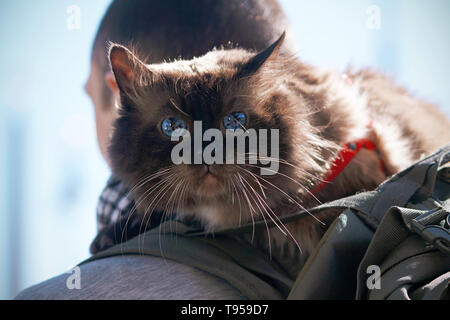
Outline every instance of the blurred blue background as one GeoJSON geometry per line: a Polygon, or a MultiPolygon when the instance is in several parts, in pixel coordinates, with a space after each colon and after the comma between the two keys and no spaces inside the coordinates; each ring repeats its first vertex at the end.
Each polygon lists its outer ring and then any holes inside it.
{"type": "MultiPolygon", "coordinates": [[[[43,0],[37,1],[17,0],[0,2],[0,278],[0,298],[9,299],[26,287],[64,272],[88,256],[88,247],[95,234],[95,210],[97,198],[109,174],[97,148],[93,108],[83,89],[88,76],[92,41],[101,18],[110,0],[43,0]],[[71,28],[72,5],[80,9],[80,28],[71,28]]],[[[350,64],[357,67],[369,66],[380,69],[396,77],[399,83],[407,87],[416,95],[436,103],[450,115],[450,34],[450,0],[383,0],[376,1],[354,0],[281,0],[294,28],[299,45],[298,53],[301,58],[316,65],[342,70],[350,64]],[[381,19],[376,19],[378,9],[381,19]]]]}

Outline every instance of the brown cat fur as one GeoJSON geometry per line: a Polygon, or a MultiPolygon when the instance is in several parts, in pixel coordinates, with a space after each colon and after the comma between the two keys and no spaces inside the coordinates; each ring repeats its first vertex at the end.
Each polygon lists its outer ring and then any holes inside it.
{"type": "MultiPolygon", "coordinates": [[[[196,219],[209,232],[261,219],[275,220],[302,207],[308,207],[358,192],[375,188],[389,176],[450,141],[450,124],[434,106],[414,98],[384,75],[369,70],[347,73],[353,84],[343,80],[340,74],[320,71],[301,62],[286,50],[280,50],[284,36],[260,54],[241,49],[215,50],[192,60],[146,66],[125,47],[114,45],[110,49],[111,65],[121,92],[120,118],[116,122],[110,152],[114,172],[132,188],[137,204],[137,215],[143,224],[155,210],[177,215],[181,219],[196,219]],[[174,144],[161,131],[161,120],[174,115],[185,120],[190,131],[194,120],[201,120],[210,128],[221,128],[221,119],[232,111],[239,111],[248,114],[250,128],[280,129],[280,174],[261,178],[256,167],[229,165],[189,165],[171,166],[170,152],[174,144]],[[369,138],[377,145],[377,152],[362,150],[334,182],[312,198],[310,191],[324,179],[341,145],[361,138],[369,138]],[[142,179],[165,169],[169,170],[150,180],[142,179]],[[380,158],[384,162],[385,171],[379,166],[380,158]]],[[[286,226],[284,231],[291,234],[295,240],[282,234],[279,228],[256,230],[253,244],[263,248],[294,277],[339,211],[329,211],[286,226]]],[[[250,241],[251,235],[243,235],[244,241],[250,241]]]]}

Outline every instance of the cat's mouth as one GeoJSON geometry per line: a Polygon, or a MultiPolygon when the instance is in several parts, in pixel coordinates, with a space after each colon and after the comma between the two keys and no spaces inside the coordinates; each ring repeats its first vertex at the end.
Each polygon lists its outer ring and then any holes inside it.
{"type": "Polygon", "coordinates": [[[201,178],[203,179],[203,183],[209,185],[217,185],[219,182],[218,177],[213,174],[209,172],[203,176],[205,177],[201,178]]]}
{"type": "Polygon", "coordinates": [[[198,175],[197,184],[197,188],[196,192],[199,196],[206,197],[212,197],[216,196],[220,194],[224,191],[223,185],[223,180],[218,173],[216,168],[212,166],[205,166],[201,170],[200,174],[198,175]]]}

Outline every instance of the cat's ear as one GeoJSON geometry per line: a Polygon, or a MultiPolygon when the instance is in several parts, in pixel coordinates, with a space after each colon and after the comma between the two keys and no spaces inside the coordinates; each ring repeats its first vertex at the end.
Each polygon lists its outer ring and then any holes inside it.
{"type": "Polygon", "coordinates": [[[133,54],[130,50],[123,46],[115,44],[110,46],[109,55],[110,63],[118,88],[120,89],[121,93],[128,94],[137,88],[138,86],[143,84],[143,79],[147,79],[151,76],[151,72],[146,65],[133,54]]]}
{"type": "Polygon", "coordinates": [[[273,44],[263,51],[259,53],[249,60],[241,69],[237,77],[245,77],[250,76],[257,73],[270,59],[276,56],[280,49],[284,41],[286,36],[286,32],[284,32],[279,39],[274,42],[273,44]]]}

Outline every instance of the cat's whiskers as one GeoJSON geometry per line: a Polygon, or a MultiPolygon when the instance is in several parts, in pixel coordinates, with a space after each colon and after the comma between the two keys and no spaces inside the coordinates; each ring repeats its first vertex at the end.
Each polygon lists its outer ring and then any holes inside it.
{"type": "MultiPolygon", "coordinates": [[[[176,175],[176,173],[170,173],[172,171],[169,171],[169,175],[167,177],[163,177],[161,180],[144,192],[144,194],[138,198],[129,214],[128,215],[127,221],[126,221],[124,230],[122,232],[122,240],[128,224],[131,218],[136,212],[139,206],[160,187],[164,185],[169,179],[176,175]]],[[[141,226],[140,229],[141,231],[141,226]]]]}
{"type": "Polygon", "coordinates": [[[237,178],[235,174],[233,174],[233,175],[230,179],[231,184],[232,182],[233,188],[233,194],[235,193],[238,200],[239,206],[239,226],[241,226],[242,222],[242,207],[240,197],[237,186],[236,187],[235,181],[237,178]]]}
{"type": "Polygon", "coordinates": [[[145,176],[139,180],[138,181],[129,191],[126,196],[127,197],[129,197],[132,193],[140,188],[148,182],[160,176],[165,174],[166,172],[171,171],[174,167],[174,165],[173,165],[169,167],[161,170],[158,170],[157,172],[150,175],[145,176]]]}
{"type": "Polygon", "coordinates": [[[182,205],[184,204],[187,194],[188,186],[190,185],[187,180],[188,179],[183,179],[183,183],[182,181],[183,187],[177,201],[178,202],[177,207],[177,213],[178,213],[182,214],[181,209],[182,211],[182,205]]]}
{"type": "MultiPolygon", "coordinates": [[[[170,190],[172,190],[170,196],[167,200],[164,208],[162,212],[163,212],[161,219],[161,221],[164,221],[165,217],[170,214],[174,213],[175,202],[172,198],[177,198],[178,190],[183,186],[184,180],[173,179],[170,184],[170,186],[164,194],[159,201],[160,201],[165,195],[170,190]],[[173,191],[172,189],[174,186],[173,191]]],[[[165,258],[162,246],[161,235],[161,226],[159,229],[159,246],[161,255],[165,262],[165,258]]],[[[171,219],[169,222],[170,232],[171,236],[173,234],[172,229],[172,222],[171,219]]],[[[153,207],[151,212],[150,217],[151,215],[153,211],[153,207]]],[[[149,218],[147,222],[147,224],[150,220],[150,218],[149,218]]],[[[146,230],[148,226],[146,225],[145,230],[146,230]]]]}
{"type": "MultiPolygon", "coordinates": [[[[164,182],[167,178],[162,177],[162,180],[155,185],[151,187],[147,190],[145,192],[140,198],[136,199],[132,208],[128,214],[128,215],[127,219],[125,223],[124,230],[122,230],[121,238],[121,242],[123,242],[125,233],[129,222],[135,212],[140,205],[152,192],[152,190],[158,187],[158,185],[163,184],[164,182]]],[[[141,184],[138,188],[134,187],[132,188],[133,192],[142,187],[148,183],[155,178],[157,178],[165,174],[170,174],[174,167],[175,166],[172,166],[166,169],[160,170],[156,173],[149,176],[153,179],[149,179],[145,178],[147,182],[141,184]]],[[[143,178],[141,181],[144,180],[143,178]]]]}
{"type": "Polygon", "coordinates": [[[172,193],[167,201],[167,204],[165,208],[165,211],[170,214],[175,214],[178,212],[176,211],[175,210],[175,204],[177,204],[179,208],[179,200],[176,200],[178,196],[179,190],[181,190],[185,181],[185,179],[182,179],[177,181],[177,184],[172,192],[172,193]],[[168,210],[168,207],[170,207],[170,210],[168,210]],[[171,200],[174,199],[173,201],[171,200]]]}
{"type": "Polygon", "coordinates": [[[248,170],[247,171],[246,169],[247,173],[251,174],[251,175],[254,179],[258,185],[261,191],[264,198],[265,199],[267,199],[267,197],[264,191],[264,190],[266,187],[261,184],[258,178],[257,178],[255,174],[254,174],[248,170]]]}
{"type": "MultiPolygon", "coordinates": [[[[157,172],[150,175],[143,176],[141,179],[139,179],[137,183],[135,183],[133,187],[129,190],[125,196],[127,198],[129,198],[131,194],[139,189],[144,186],[151,181],[170,171],[175,167],[173,166],[167,167],[169,168],[158,170],[157,172]]],[[[134,205],[131,211],[135,210],[136,204],[136,200],[134,205]]]]}
{"type": "MultiPolygon", "coordinates": [[[[177,182],[176,175],[176,174],[172,176],[163,184],[159,191],[155,196],[151,202],[147,207],[143,216],[143,218],[141,224],[139,233],[142,233],[142,227],[147,216],[148,212],[150,212],[150,214],[148,218],[147,217],[146,228],[147,228],[152,215],[153,214],[156,207],[175,183],[177,182]]],[[[163,212],[163,214],[161,218],[161,221],[163,221],[165,217],[165,212],[163,212]]],[[[144,245],[145,239],[143,239],[142,244],[142,248],[144,245]]],[[[161,230],[161,225],[163,224],[160,224],[160,232],[161,230]]],[[[161,243],[160,246],[161,248],[161,243]]]]}
{"type": "MultiPolygon", "coordinates": [[[[264,207],[262,208],[259,206],[257,201],[255,201],[255,205],[258,207],[259,211],[260,212],[266,227],[267,236],[268,236],[269,255],[272,260],[272,253],[271,238],[270,231],[268,226],[267,221],[264,214],[264,207]]],[[[245,179],[241,179],[241,182],[244,188],[248,191],[247,187],[246,187],[245,183],[247,183],[253,193],[255,194],[256,191],[253,188],[245,179]]],[[[252,194],[249,190],[249,193],[253,200],[255,200],[252,194]]],[[[271,216],[268,213],[269,217],[271,216]]]]}
{"type": "MultiPolygon", "coordinates": [[[[178,174],[174,173],[158,183],[158,184],[153,187],[152,191],[148,196],[147,194],[146,199],[150,195],[154,193],[155,191],[158,192],[150,203],[147,207],[144,213],[143,220],[147,217],[146,216],[150,209],[152,214],[155,206],[157,206],[160,200],[158,198],[161,194],[162,193],[167,190],[168,192],[169,187],[173,184],[177,175],[178,174]],[[155,203],[156,199],[158,201],[155,203]]],[[[163,197],[166,194],[164,193],[163,197]]]]}
{"type": "MultiPolygon", "coordinates": [[[[130,212],[129,216],[131,216],[148,196],[151,195],[152,192],[161,185],[165,183],[168,179],[175,175],[175,173],[172,173],[166,177],[164,177],[158,182],[145,191],[143,195],[136,199],[135,204],[130,212]]],[[[150,182],[148,180],[146,184],[150,182]]]]}
{"type": "MultiPolygon", "coordinates": [[[[318,202],[318,204],[321,204],[321,202],[311,191],[311,190],[300,183],[298,181],[287,175],[274,170],[268,168],[264,168],[264,170],[266,170],[275,174],[275,175],[279,175],[288,179],[293,182],[297,185],[302,189],[306,191],[309,196],[318,202]]],[[[246,164],[246,166],[253,167],[261,169],[262,167],[256,165],[246,164]]]]}
{"type": "MultiPolygon", "coordinates": [[[[259,185],[262,192],[263,192],[263,187],[259,180],[257,176],[250,171],[244,168],[238,168],[244,171],[242,172],[250,175],[250,179],[251,178],[259,185]]],[[[279,222],[280,224],[284,226],[282,221],[279,219],[278,215],[275,214],[265,200],[266,199],[262,199],[267,206],[271,211],[279,222]]],[[[273,222],[280,230],[284,235],[287,235],[280,227],[277,222],[274,221],[270,215],[269,216],[273,222]]],[[[252,189],[253,190],[256,192],[247,181],[246,181],[252,189]]],[[[259,196],[260,196],[257,192],[256,194],[259,196]]]]}
{"type": "Polygon", "coordinates": [[[253,228],[252,229],[252,236],[251,240],[252,244],[254,242],[255,232],[255,224],[254,213],[256,213],[256,212],[253,207],[245,190],[243,187],[244,187],[244,185],[242,181],[242,176],[238,173],[237,173],[239,181],[240,181],[241,185],[242,185],[241,190],[243,193],[249,207],[250,212],[252,221],[253,228]]]}
{"type": "MultiPolygon", "coordinates": [[[[326,225],[322,221],[312,214],[303,206],[296,200],[291,196],[277,186],[266,179],[265,179],[261,177],[258,178],[270,185],[276,189],[284,195],[298,206],[301,210],[306,212],[307,213],[322,225],[326,225]]],[[[250,166],[258,168],[262,168],[264,167],[260,167],[246,164],[246,166],[250,166]]],[[[238,167],[236,168],[243,169],[247,170],[246,169],[242,167],[238,167]]]]}
{"type": "MultiPolygon", "coordinates": [[[[272,209],[264,199],[258,194],[254,188],[252,188],[250,184],[246,181],[247,183],[253,191],[255,195],[259,200],[261,204],[264,208],[264,210],[270,218],[274,224],[280,231],[283,235],[288,236],[292,239],[297,247],[301,253],[303,252],[297,240],[289,230],[287,226],[282,222],[278,216],[272,209]],[[279,222],[279,224],[275,221],[273,217],[275,217],[279,222]],[[272,215],[266,210],[268,209],[272,214],[272,215]]],[[[243,168],[240,168],[245,170],[247,174],[251,174],[251,178],[252,178],[258,183],[259,183],[258,179],[254,174],[247,170],[243,168]]],[[[270,235],[269,230],[267,230],[268,234],[269,242],[270,240],[270,235]]],[[[266,222],[266,226],[267,228],[267,224],[266,222]]]]}
{"type": "Polygon", "coordinates": [[[325,182],[324,180],[312,174],[304,169],[293,164],[284,159],[280,158],[276,158],[260,156],[258,154],[252,153],[245,153],[244,156],[252,156],[252,158],[246,158],[246,160],[261,160],[274,162],[282,164],[284,164],[298,170],[300,172],[321,183],[325,182]]]}
{"type": "MultiPolygon", "coordinates": [[[[182,200],[182,196],[186,191],[189,184],[185,182],[188,180],[185,178],[181,178],[181,180],[174,180],[172,186],[176,183],[178,183],[172,193],[172,194],[168,200],[163,213],[162,219],[168,215],[169,214],[175,214],[180,212],[180,205],[182,200]],[[175,207],[175,204],[177,204],[177,211],[174,211],[175,207]],[[172,198],[173,196],[174,200],[172,202],[172,198]],[[170,205],[170,210],[169,208],[170,205]]],[[[164,255],[162,247],[161,236],[161,232],[159,235],[159,243],[161,255],[164,257],[164,255]]],[[[172,220],[169,221],[171,233],[172,235],[172,220]]]]}
{"type": "Polygon", "coordinates": [[[232,189],[231,180],[226,180],[226,188],[228,191],[228,193],[231,197],[231,201],[234,206],[235,202],[234,193],[232,189]]]}

